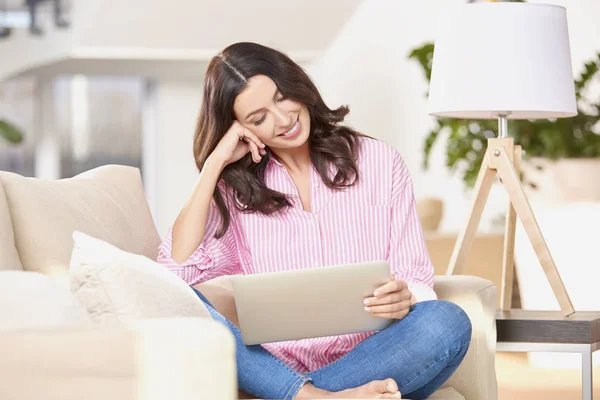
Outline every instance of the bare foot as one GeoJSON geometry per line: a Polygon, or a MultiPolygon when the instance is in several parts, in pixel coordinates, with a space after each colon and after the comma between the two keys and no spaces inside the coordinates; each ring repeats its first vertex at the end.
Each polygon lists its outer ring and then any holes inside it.
{"type": "Polygon", "coordinates": [[[294,400],[313,399],[401,399],[401,395],[398,389],[396,382],[392,379],[383,380],[373,381],[358,387],[337,392],[330,392],[316,388],[310,384],[305,384],[300,390],[294,400]]]}

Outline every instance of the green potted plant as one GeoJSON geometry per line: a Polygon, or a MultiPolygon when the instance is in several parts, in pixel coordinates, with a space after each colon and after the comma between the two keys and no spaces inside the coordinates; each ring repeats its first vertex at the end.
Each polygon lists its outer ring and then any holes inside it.
{"type": "MultiPolygon", "coordinates": [[[[566,182],[562,177],[567,169],[572,178],[575,170],[581,171],[579,176],[596,176],[600,171],[600,99],[589,95],[589,87],[600,70],[600,52],[584,64],[583,70],[578,78],[574,80],[578,110],[576,117],[552,120],[511,120],[509,124],[509,135],[524,149],[523,180],[530,196],[541,198],[550,198],[558,202],[568,202],[582,197],[588,200],[592,197],[600,201],[600,183],[594,185],[588,180],[582,180],[579,188],[573,189],[573,179],[565,187],[556,187],[566,182]]],[[[448,135],[446,147],[447,165],[452,172],[460,175],[468,188],[473,186],[482,162],[488,137],[496,137],[497,127],[497,120],[475,120],[440,118],[435,121],[424,142],[424,169],[428,168],[430,153],[433,146],[440,137],[448,135]]],[[[410,52],[409,59],[417,61],[422,68],[426,78],[430,80],[434,43],[426,43],[410,52]]]]}
{"type": "Polygon", "coordinates": [[[0,119],[0,137],[6,141],[11,144],[20,144],[23,140],[23,135],[18,127],[3,119],[0,119]]]}

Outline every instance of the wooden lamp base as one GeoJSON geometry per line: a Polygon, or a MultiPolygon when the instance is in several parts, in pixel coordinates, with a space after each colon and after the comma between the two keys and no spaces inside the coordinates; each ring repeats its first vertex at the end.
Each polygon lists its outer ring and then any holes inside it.
{"type": "Polygon", "coordinates": [[[520,219],[564,315],[569,316],[575,311],[534,215],[520,181],[520,175],[521,147],[514,144],[513,138],[502,137],[488,139],[488,145],[475,186],[475,196],[470,214],[466,225],[459,235],[447,271],[447,275],[459,274],[465,263],[467,254],[475,234],[495,176],[498,174],[509,195],[510,201],[505,227],[501,297],[501,311],[510,311],[511,305],[514,264],[513,260],[516,223],[516,216],[520,219]]]}

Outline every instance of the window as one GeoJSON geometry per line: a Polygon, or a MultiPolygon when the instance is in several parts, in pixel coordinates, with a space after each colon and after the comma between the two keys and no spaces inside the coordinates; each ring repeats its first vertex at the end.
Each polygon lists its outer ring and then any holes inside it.
{"type": "Polygon", "coordinates": [[[96,77],[75,76],[56,79],[54,87],[54,121],[60,140],[61,178],[70,177],[99,166],[109,164],[116,164],[133,166],[141,169],[142,104],[144,89],[144,80],[136,78],[96,77]]]}
{"type": "Polygon", "coordinates": [[[14,172],[26,176],[34,176],[35,170],[35,139],[33,135],[35,124],[35,100],[37,87],[33,79],[15,79],[0,84],[0,119],[3,119],[19,127],[24,134],[24,139],[22,143],[17,145],[13,145],[0,138],[0,170],[5,171],[14,172]]]}
{"type": "Polygon", "coordinates": [[[0,117],[18,126],[24,133],[25,140],[19,145],[10,145],[0,138],[0,170],[14,172],[26,176],[36,176],[36,158],[39,169],[49,164],[55,167],[50,175],[54,178],[67,178],[96,167],[108,164],[117,164],[133,166],[142,169],[142,109],[146,83],[144,79],[133,77],[76,76],[60,76],[44,86],[32,78],[15,79],[0,84],[0,117]]]}

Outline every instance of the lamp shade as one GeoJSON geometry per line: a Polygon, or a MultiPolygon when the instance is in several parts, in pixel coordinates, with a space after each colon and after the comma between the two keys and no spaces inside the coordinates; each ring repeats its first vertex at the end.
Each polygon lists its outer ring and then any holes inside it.
{"type": "Polygon", "coordinates": [[[442,26],[435,44],[429,93],[428,112],[433,116],[475,119],[496,119],[499,113],[509,113],[508,119],[536,119],[570,117],[577,114],[566,14],[566,10],[561,6],[520,3],[495,2],[460,5],[444,16],[442,26]]]}

